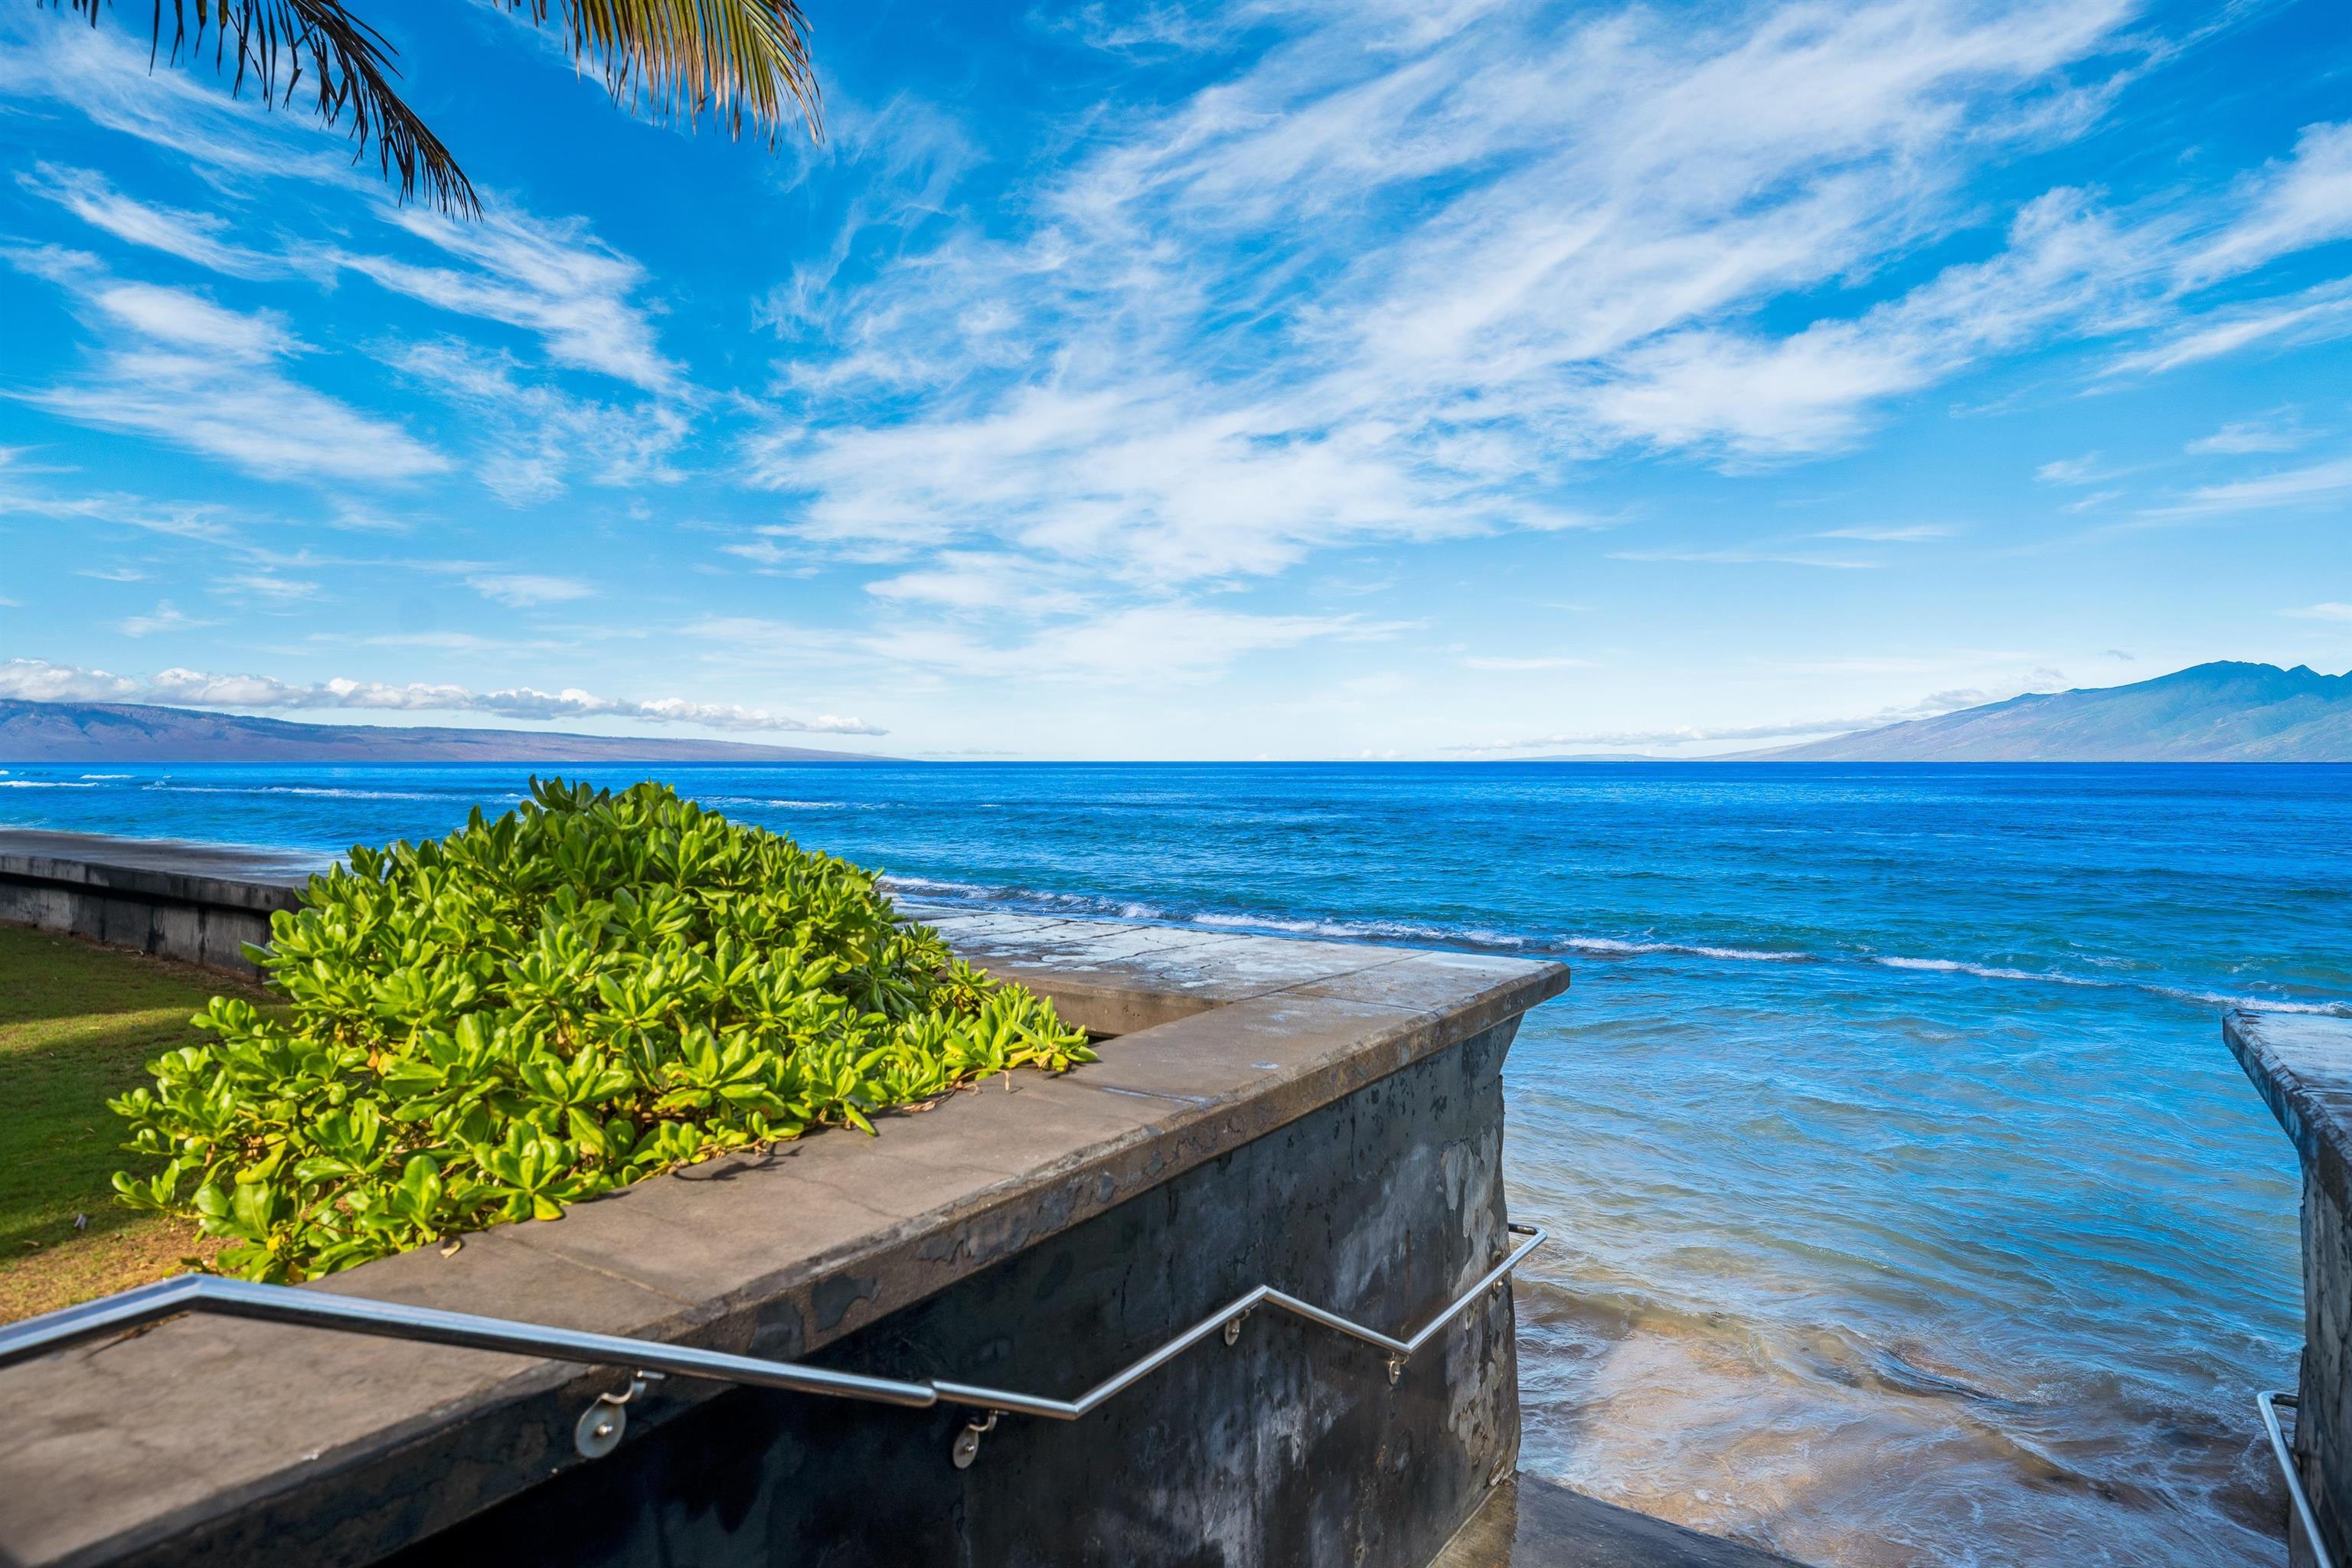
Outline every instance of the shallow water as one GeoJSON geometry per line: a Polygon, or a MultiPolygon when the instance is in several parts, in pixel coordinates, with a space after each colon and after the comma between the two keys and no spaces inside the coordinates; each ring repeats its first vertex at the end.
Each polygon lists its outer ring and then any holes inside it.
{"type": "MultiPolygon", "coordinates": [[[[962,765],[661,770],[712,806],[888,869],[922,899],[1566,956],[1577,968],[1571,994],[1528,1018],[1507,1069],[1512,1204],[1561,1238],[1521,1280],[1526,1468],[1634,1507],[1765,1543],[1818,1565],[2279,1563],[2281,1499],[2250,1396],[2293,1381],[2300,1318],[2294,1156],[2218,1037],[2230,1005],[2352,1013],[2352,768],[2163,767],[962,765]]],[[[447,831],[477,799],[498,810],[519,797],[524,770],[475,767],[15,769],[1,776],[0,823],[310,848],[447,831]]],[[[645,770],[576,770],[617,784],[645,770]]]]}

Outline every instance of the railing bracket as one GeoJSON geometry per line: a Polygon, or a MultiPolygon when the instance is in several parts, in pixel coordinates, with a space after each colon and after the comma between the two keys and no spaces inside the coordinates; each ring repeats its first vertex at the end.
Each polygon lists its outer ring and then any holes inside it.
{"type": "Polygon", "coordinates": [[[667,1373],[641,1369],[634,1372],[629,1385],[625,1392],[603,1394],[581,1416],[574,1428],[575,1449],[585,1458],[601,1458],[615,1449],[625,1435],[627,1421],[625,1405],[645,1393],[651,1383],[662,1381],[667,1373]]]}
{"type": "Polygon", "coordinates": [[[1223,1342],[1228,1347],[1236,1345],[1245,1321],[1250,1314],[1246,1308],[1225,1322],[1223,1331],[1223,1342]]]}
{"type": "Polygon", "coordinates": [[[991,1410],[984,1420],[969,1421],[954,1441],[951,1452],[952,1463],[957,1469],[969,1468],[974,1462],[978,1454],[982,1436],[994,1429],[1003,1412],[991,1410]]]}

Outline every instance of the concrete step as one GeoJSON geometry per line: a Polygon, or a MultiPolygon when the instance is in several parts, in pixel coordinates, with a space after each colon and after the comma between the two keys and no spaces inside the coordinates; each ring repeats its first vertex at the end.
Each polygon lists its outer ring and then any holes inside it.
{"type": "Polygon", "coordinates": [[[1622,1509],[1545,1480],[1521,1475],[1496,1489],[1429,1568],[1801,1568],[1790,1559],[1622,1509]]]}

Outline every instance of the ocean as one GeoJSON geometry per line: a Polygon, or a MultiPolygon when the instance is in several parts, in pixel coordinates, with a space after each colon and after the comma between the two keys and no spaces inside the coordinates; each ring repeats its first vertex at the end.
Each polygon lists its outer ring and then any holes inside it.
{"type": "MultiPolygon", "coordinates": [[[[2237,1005],[2352,1014],[2352,767],[1518,764],[980,764],[569,769],[615,785],[655,772],[716,809],[886,870],[909,899],[1568,959],[1571,993],[1527,1018],[1507,1069],[1511,1205],[1560,1238],[1520,1277],[1526,1469],[1635,1508],[1773,1547],[1822,1568],[1936,1564],[2238,1564],[2283,1562],[2282,1495],[2251,1396],[2293,1384],[2300,1337],[2296,1166],[2289,1145],[2221,1043],[2220,1016],[2237,1005]]],[[[528,769],[451,766],[16,767],[0,777],[0,825],[240,843],[331,856],[349,844],[437,834],[520,799],[528,769]]]]}

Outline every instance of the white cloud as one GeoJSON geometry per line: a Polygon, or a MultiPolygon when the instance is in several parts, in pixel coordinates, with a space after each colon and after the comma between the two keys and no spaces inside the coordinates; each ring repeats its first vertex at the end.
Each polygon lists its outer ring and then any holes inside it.
{"type": "MultiPolygon", "coordinates": [[[[1325,546],[1575,523],[1576,510],[1549,500],[1576,459],[1629,444],[1769,458],[1850,441],[1873,406],[2066,316],[2105,312],[2108,231],[2071,195],[2028,209],[2005,257],[1947,272],[1889,310],[1773,341],[1727,323],[1782,291],[1829,286],[1969,220],[1958,193],[1979,158],[2067,131],[2085,100],[2065,79],[2070,66],[2116,44],[2125,0],[2061,7],[1895,3],[1780,10],[1696,27],[1636,12],[1565,19],[1511,6],[1404,21],[1350,6],[1281,13],[1288,35],[1235,74],[1166,111],[1115,114],[1092,152],[984,237],[961,226],[861,289],[840,288],[781,363],[777,424],[748,444],[748,475],[789,495],[793,531],[807,542],[874,556],[1010,545],[1141,585],[1277,572],[1325,546]]],[[[820,308],[798,295],[791,321],[820,308]]]]}
{"type": "Polygon", "coordinates": [[[2228,422],[2213,434],[2187,442],[2183,451],[2190,455],[2235,455],[2292,451],[2304,444],[2305,437],[2288,421],[2249,421],[2228,422]]]}
{"type": "Polygon", "coordinates": [[[172,254],[217,272],[245,278],[269,277],[288,270],[280,260],[231,243],[222,237],[231,226],[218,215],[147,205],[121,194],[99,173],[61,167],[44,162],[17,175],[18,183],[31,192],[58,204],[85,222],[124,241],[172,254]]]}
{"type": "Polygon", "coordinates": [[[1465,667],[1484,671],[1505,672],[1528,672],[1564,668],[1595,668],[1594,661],[1578,658],[1548,656],[1515,657],[1471,656],[1460,660],[1465,667]]]}
{"type": "Polygon", "coordinates": [[[1823,531],[1813,537],[1872,542],[1922,542],[1951,537],[1957,531],[1949,526],[1931,524],[1906,525],[1864,525],[1823,531]]]}
{"type": "Polygon", "coordinates": [[[2082,485],[2100,482],[2113,477],[2113,470],[2103,464],[2097,453],[2094,452],[2077,458],[2046,462],[2036,468],[2034,477],[2042,482],[2067,485],[2082,485]]]}
{"type": "Polygon", "coordinates": [[[447,462],[395,424],[372,416],[288,377],[278,364],[302,348],[275,311],[238,312],[186,290],[112,279],[90,258],[50,248],[8,252],[17,268],[57,283],[85,304],[108,342],[81,373],[56,385],[13,395],[52,414],[95,427],[130,432],[205,455],[265,478],[398,482],[438,472],[447,462]]]}
{"type": "Polygon", "coordinates": [[[446,682],[395,684],[340,679],[305,685],[258,675],[218,675],[181,668],[167,668],[144,680],[44,660],[17,658],[0,663],[0,698],[46,701],[144,702],[237,710],[348,710],[412,712],[467,712],[525,720],[615,718],[653,724],[679,723],[733,731],[879,735],[887,731],[854,718],[827,715],[803,720],[753,707],[667,698],[639,701],[610,699],[571,687],[552,693],[525,687],[482,692],[446,682]]]}
{"type": "Polygon", "coordinates": [[[499,573],[467,575],[464,583],[486,597],[511,608],[529,608],[542,605],[565,603],[594,595],[593,586],[576,579],[553,575],[517,573],[499,573]]]}
{"type": "Polygon", "coordinates": [[[478,475],[488,489],[513,506],[540,502],[562,494],[574,479],[611,488],[677,483],[685,477],[670,461],[688,434],[688,420],[676,407],[658,398],[625,405],[573,396],[543,377],[528,375],[509,355],[485,353],[457,339],[443,339],[387,351],[386,361],[463,411],[478,439],[478,475]]]}
{"type": "Polygon", "coordinates": [[[2326,341],[2352,333],[2352,283],[2338,281],[2318,285],[2289,296],[2213,309],[2189,318],[2184,323],[2163,333],[2149,347],[2118,356],[2108,368],[2109,375],[2165,374],[2254,346],[2290,347],[2326,341]]]}
{"type": "Polygon", "coordinates": [[[2352,490],[2352,459],[2341,459],[2270,474],[2250,479],[2194,489],[2174,503],[2143,510],[2138,515],[2150,519],[2175,519],[2279,509],[2325,501],[2352,490]]]}
{"type": "Polygon", "coordinates": [[[388,221],[467,265],[462,268],[424,266],[383,255],[340,249],[321,253],[321,260],[361,273],[381,286],[448,311],[496,321],[537,333],[554,363],[599,373],[653,392],[677,390],[681,368],[660,353],[651,320],[630,298],[646,280],[644,267],[595,238],[583,222],[535,219],[510,203],[500,203],[478,221],[460,223],[420,206],[388,209],[388,221]]]}
{"type": "Polygon", "coordinates": [[[2352,623],[2352,604],[2338,602],[2324,602],[2298,608],[2284,609],[2279,612],[2282,616],[2298,618],[2352,623]]]}
{"type": "Polygon", "coordinates": [[[2248,177],[2242,184],[2245,208],[2229,225],[2185,259],[2179,271],[2191,287],[2248,272],[2277,258],[2317,245],[2352,237],[2352,122],[2310,125],[2302,132],[2294,154],[2248,177]]]}
{"type": "Polygon", "coordinates": [[[1706,550],[1634,550],[1610,552],[1610,558],[1633,562],[1723,564],[1783,564],[1843,571],[1877,569],[1881,563],[1848,557],[1805,552],[1729,548],[1706,550]]]}
{"type": "Polygon", "coordinates": [[[166,600],[159,602],[152,613],[129,617],[116,623],[116,628],[126,636],[140,637],[159,633],[169,633],[209,627],[220,624],[215,621],[191,617],[166,600]]]}
{"type": "Polygon", "coordinates": [[[283,577],[268,572],[233,575],[220,580],[216,586],[228,594],[255,596],[278,605],[290,605],[317,598],[321,585],[312,581],[283,577]]]}

